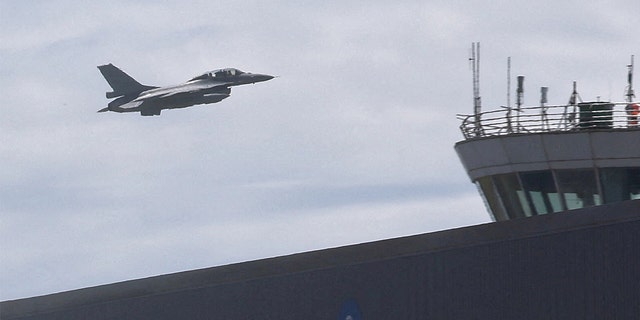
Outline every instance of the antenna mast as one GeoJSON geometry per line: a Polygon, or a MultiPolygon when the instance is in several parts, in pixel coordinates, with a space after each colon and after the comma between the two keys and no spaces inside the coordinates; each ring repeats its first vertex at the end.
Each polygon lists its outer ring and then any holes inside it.
{"type": "Polygon", "coordinates": [[[583,101],[577,91],[577,82],[573,80],[573,89],[569,99],[568,104],[564,107],[563,118],[564,123],[565,127],[575,126],[578,99],[581,103],[583,101]],[[568,109],[570,105],[573,109],[571,113],[569,113],[568,109]]]}
{"type": "Polygon", "coordinates": [[[628,83],[626,95],[628,103],[632,103],[635,96],[633,88],[633,75],[634,59],[634,55],[632,55],[631,58],[631,64],[628,65],[628,83]]]}
{"type": "Polygon", "coordinates": [[[640,106],[632,102],[635,97],[633,86],[633,73],[634,61],[634,57],[632,54],[631,59],[631,63],[628,67],[628,83],[626,95],[628,105],[624,108],[628,116],[628,125],[631,127],[638,127],[638,115],[640,112],[640,106]]]}
{"type": "Polygon", "coordinates": [[[471,54],[470,60],[472,65],[473,81],[474,106],[475,128],[475,132],[476,136],[480,136],[482,131],[481,118],[481,99],[479,89],[480,58],[480,46],[479,42],[472,43],[471,54]]]}
{"type": "Polygon", "coordinates": [[[511,107],[511,95],[510,97],[511,91],[511,57],[508,57],[507,62],[507,108],[510,109],[511,107]]]}
{"type": "Polygon", "coordinates": [[[516,95],[517,93],[516,100],[516,107],[518,111],[519,112],[524,102],[524,81],[525,77],[521,75],[517,77],[517,84],[516,95]]]}
{"type": "Polygon", "coordinates": [[[547,109],[546,104],[548,101],[547,96],[549,87],[541,87],[541,96],[540,103],[541,113],[541,117],[543,128],[549,128],[549,122],[547,114],[547,109]]]}
{"type": "Polygon", "coordinates": [[[506,117],[507,125],[507,132],[512,134],[513,130],[512,131],[511,113],[512,110],[511,105],[511,57],[508,57],[507,62],[507,103],[506,107],[507,111],[506,117]]]}
{"type": "Polygon", "coordinates": [[[522,110],[522,106],[524,103],[524,81],[525,77],[521,75],[517,77],[516,102],[516,112],[517,110],[516,119],[516,132],[520,132],[520,113],[522,110]]]}

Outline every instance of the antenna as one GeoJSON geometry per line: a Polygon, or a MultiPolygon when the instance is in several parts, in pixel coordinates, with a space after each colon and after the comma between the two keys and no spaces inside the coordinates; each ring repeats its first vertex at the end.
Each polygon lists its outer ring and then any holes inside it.
{"type": "Polygon", "coordinates": [[[543,128],[547,128],[549,127],[549,123],[547,115],[547,108],[545,104],[548,102],[547,96],[549,87],[541,87],[541,98],[540,102],[541,112],[541,117],[543,128]]]}
{"type": "Polygon", "coordinates": [[[573,90],[569,100],[568,104],[574,106],[576,105],[578,100],[581,102],[582,102],[582,98],[580,96],[577,91],[577,82],[575,81],[573,81],[573,90]]]}
{"type": "Polygon", "coordinates": [[[628,84],[626,92],[627,102],[629,103],[633,102],[633,99],[635,96],[633,88],[633,75],[634,59],[634,55],[632,55],[631,58],[631,63],[627,66],[628,68],[628,84]]]}
{"type": "Polygon", "coordinates": [[[518,110],[518,112],[521,107],[523,103],[524,93],[524,76],[520,75],[521,76],[517,76],[517,91],[516,89],[517,96],[516,105],[518,110]]]}
{"type": "Polygon", "coordinates": [[[511,80],[511,57],[508,57],[507,62],[507,108],[509,108],[510,110],[511,104],[510,106],[511,101],[510,99],[511,83],[510,78],[511,80]]]}
{"type": "Polygon", "coordinates": [[[632,54],[631,59],[631,63],[628,67],[628,83],[626,95],[628,104],[625,108],[625,110],[628,116],[628,125],[631,127],[638,127],[638,115],[640,112],[640,106],[632,102],[635,96],[633,88],[633,75],[634,57],[632,54]]]}
{"type": "Polygon", "coordinates": [[[548,87],[541,87],[541,106],[545,106],[543,105],[549,101],[547,99],[548,87]]]}
{"type": "Polygon", "coordinates": [[[473,42],[471,50],[471,57],[468,59],[472,62],[473,83],[474,105],[475,127],[475,132],[476,136],[480,136],[482,130],[481,119],[481,99],[479,89],[480,58],[480,46],[479,42],[473,42]]]}
{"type": "Polygon", "coordinates": [[[564,123],[566,127],[574,126],[576,119],[576,112],[577,108],[576,108],[578,101],[582,102],[581,98],[577,91],[577,82],[573,80],[573,90],[567,105],[564,108],[563,117],[564,123]],[[568,109],[570,105],[573,110],[569,113],[568,109]]]}
{"type": "Polygon", "coordinates": [[[511,99],[510,95],[511,91],[511,57],[508,57],[507,62],[507,107],[506,105],[507,111],[506,117],[507,123],[507,132],[511,133],[513,132],[512,128],[511,113],[512,109],[511,106],[511,99]]]}
{"type": "Polygon", "coordinates": [[[523,103],[524,97],[524,76],[520,75],[521,76],[517,76],[517,87],[516,91],[517,95],[516,100],[516,110],[517,112],[516,117],[516,121],[517,125],[516,130],[518,133],[520,130],[520,113],[522,110],[521,108],[524,102],[523,103]]]}

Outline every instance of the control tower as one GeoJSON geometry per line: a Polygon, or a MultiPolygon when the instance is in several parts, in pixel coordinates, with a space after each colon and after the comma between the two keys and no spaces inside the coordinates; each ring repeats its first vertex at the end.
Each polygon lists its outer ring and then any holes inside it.
{"type": "Polygon", "coordinates": [[[546,105],[546,87],[541,88],[540,106],[521,106],[524,77],[518,76],[517,103],[515,107],[504,107],[498,110],[482,112],[479,103],[480,99],[477,88],[477,58],[474,51],[474,108],[474,114],[458,116],[462,121],[460,128],[465,139],[455,144],[455,149],[472,182],[476,184],[493,219],[499,221],[545,214],[636,199],[640,199],[640,127],[638,123],[638,104],[634,102],[632,82],[633,68],[633,56],[629,68],[626,102],[582,102],[575,85],[567,105],[546,105]]]}

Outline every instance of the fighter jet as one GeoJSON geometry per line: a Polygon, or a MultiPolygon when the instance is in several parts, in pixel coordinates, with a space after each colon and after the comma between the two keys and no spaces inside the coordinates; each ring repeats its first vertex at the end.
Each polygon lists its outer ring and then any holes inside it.
{"type": "Polygon", "coordinates": [[[143,116],[160,115],[162,109],[186,108],[194,105],[215,103],[229,97],[231,92],[231,87],[241,85],[267,81],[275,77],[263,74],[255,74],[244,72],[234,68],[228,68],[211,71],[195,77],[182,84],[165,87],[159,87],[143,85],[112,64],[97,66],[113,91],[105,93],[108,99],[117,98],[108,103],[107,107],[100,110],[98,112],[112,111],[117,112],[139,112],[143,116]]]}

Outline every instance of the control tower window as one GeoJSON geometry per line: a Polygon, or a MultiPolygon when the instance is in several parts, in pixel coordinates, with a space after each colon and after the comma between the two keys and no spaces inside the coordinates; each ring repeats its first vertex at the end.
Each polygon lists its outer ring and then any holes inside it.
{"type": "Polygon", "coordinates": [[[599,174],[605,203],[611,203],[628,200],[636,199],[640,199],[640,168],[603,168],[599,170],[599,174]]]}
{"type": "Polygon", "coordinates": [[[563,211],[562,203],[558,192],[556,188],[552,174],[550,171],[539,171],[537,172],[531,172],[521,173],[520,176],[525,193],[525,194],[533,205],[536,214],[545,214],[555,212],[563,211]]]}
{"type": "Polygon", "coordinates": [[[493,181],[492,177],[482,177],[476,181],[476,185],[480,190],[488,210],[497,221],[501,221],[510,219],[500,199],[493,181]]]}
{"type": "Polygon", "coordinates": [[[520,183],[516,174],[503,174],[494,176],[494,181],[498,192],[506,210],[512,218],[524,217],[533,215],[525,193],[520,183]]]}
{"type": "Polygon", "coordinates": [[[500,221],[581,208],[636,199],[640,199],[640,166],[631,168],[590,168],[551,170],[500,174],[478,178],[476,183],[482,194],[486,204],[494,219],[500,221]]]}
{"type": "Polygon", "coordinates": [[[557,182],[565,203],[568,210],[598,205],[602,204],[601,198],[599,194],[593,169],[583,169],[579,170],[559,170],[555,172],[556,174],[557,182]]]}
{"type": "Polygon", "coordinates": [[[629,185],[630,199],[640,199],[640,168],[636,168],[632,169],[629,169],[628,172],[630,178],[629,185]]]}

